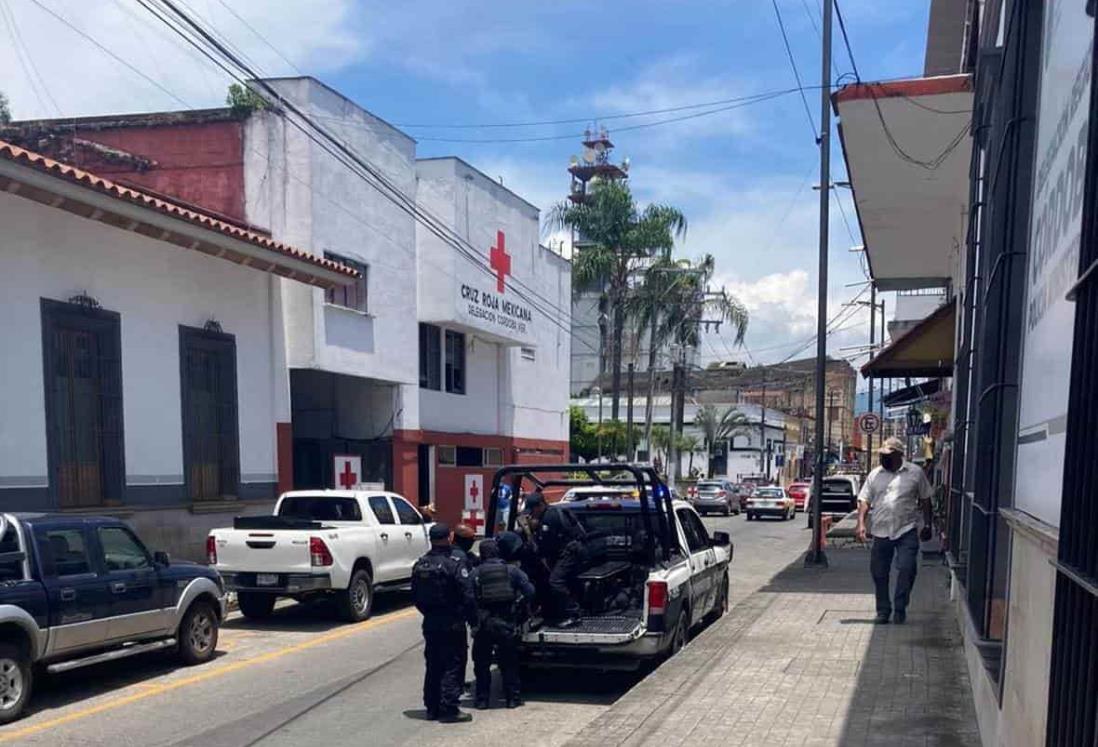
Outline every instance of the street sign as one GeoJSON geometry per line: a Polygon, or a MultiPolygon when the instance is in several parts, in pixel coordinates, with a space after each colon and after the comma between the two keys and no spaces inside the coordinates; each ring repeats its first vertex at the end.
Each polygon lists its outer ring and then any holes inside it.
{"type": "Polygon", "coordinates": [[[881,426],[881,419],[876,413],[865,413],[859,417],[859,425],[862,432],[868,435],[879,431],[881,426]]]}
{"type": "Polygon", "coordinates": [[[351,490],[356,489],[362,482],[362,457],[351,455],[334,455],[333,460],[334,489],[351,490]]]}
{"type": "Polygon", "coordinates": [[[462,512],[462,522],[474,530],[474,533],[479,536],[483,536],[483,529],[485,525],[485,520],[480,511],[474,510],[467,510],[462,512]]]}
{"type": "Polygon", "coordinates": [[[483,512],[484,508],[483,481],[483,475],[475,474],[469,474],[464,476],[465,496],[464,509],[468,511],[483,512]]]}

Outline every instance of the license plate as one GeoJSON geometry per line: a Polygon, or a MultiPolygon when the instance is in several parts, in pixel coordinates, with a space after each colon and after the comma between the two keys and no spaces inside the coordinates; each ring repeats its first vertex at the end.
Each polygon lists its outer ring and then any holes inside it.
{"type": "Polygon", "coordinates": [[[279,582],[279,576],[276,574],[269,574],[261,573],[256,575],[256,586],[276,586],[279,582]]]}

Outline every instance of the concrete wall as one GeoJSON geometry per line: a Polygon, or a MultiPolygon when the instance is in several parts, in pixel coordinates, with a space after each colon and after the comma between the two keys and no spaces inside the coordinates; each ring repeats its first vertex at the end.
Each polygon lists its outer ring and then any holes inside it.
{"type": "MultiPolygon", "coordinates": [[[[269,227],[274,238],[315,253],[332,252],[369,265],[368,308],[365,314],[324,304],[324,292],[289,281],[281,284],[289,365],[406,384],[417,381],[417,348],[407,342],[416,339],[415,300],[416,296],[414,222],[412,217],[324,149],[275,115],[261,112],[250,117],[245,128],[245,189],[248,221],[269,227]]],[[[270,81],[281,94],[319,119],[330,132],[373,165],[411,201],[415,196],[414,141],[331,89],[308,77],[270,81]]]]}
{"type": "MultiPolygon", "coordinates": [[[[49,499],[40,299],[65,300],[83,291],[97,299],[104,309],[120,314],[126,483],[125,505],[187,506],[184,494],[178,325],[199,327],[212,318],[237,339],[241,495],[254,498],[273,498],[277,478],[275,413],[288,410],[285,391],[271,371],[277,345],[272,336],[270,278],[261,272],[115,228],[7,194],[0,194],[0,312],[5,322],[0,331],[4,355],[0,360],[0,378],[8,384],[0,389],[0,504],[7,510],[54,508],[49,499]]],[[[177,553],[187,549],[152,536],[149,541],[177,553]]]]}

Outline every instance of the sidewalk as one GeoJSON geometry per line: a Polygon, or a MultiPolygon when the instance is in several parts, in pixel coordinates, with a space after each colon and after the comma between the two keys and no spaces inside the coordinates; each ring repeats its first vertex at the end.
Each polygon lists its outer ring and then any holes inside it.
{"type": "Polygon", "coordinates": [[[585,728],[569,744],[582,746],[655,744],[788,745],[980,745],[959,634],[948,598],[948,572],[938,559],[922,560],[906,625],[873,625],[874,608],[867,549],[860,546],[828,548],[829,570],[804,569],[800,558],[747,598],[585,728]]]}

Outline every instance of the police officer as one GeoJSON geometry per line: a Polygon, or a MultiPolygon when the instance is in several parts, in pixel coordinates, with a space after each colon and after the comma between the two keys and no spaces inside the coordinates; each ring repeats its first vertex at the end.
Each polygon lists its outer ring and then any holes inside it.
{"type": "Polygon", "coordinates": [[[548,585],[554,614],[558,617],[558,627],[570,627],[578,623],[581,612],[578,603],[572,593],[571,586],[576,576],[583,571],[586,564],[585,531],[571,510],[561,505],[549,505],[539,490],[527,498],[526,505],[536,537],[537,550],[549,569],[548,585]]]}
{"type": "Polygon", "coordinates": [[[507,545],[501,547],[496,540],[488,539],[480,544],[481,562],[471,575],[478,612],[478,624],[473,642],[472,655],[476,681],[475,706],[479,709],[489,708],[491,677],[491,666],[494,654],[501,673],[506,707],[515,708],[522,704],[518,667],[518,640],[529,603],[534,598],[535,590],[526,574],[516,566],[509,564],[511,556],[504,557],[502,552],[507,545]]]}
{"type": "Polygon", "coordinates": [[[458,705],[461,694],[467,653],[467,624],[476,624],[477,612],[468,570],[464,565],[462,553],[452,546],[453,534],[448,525],[436,522],[428,532],[432,546],[429,552],[417,561],[412,570],[412,596],[416,607],[423,615],[422,629],[425,642],[425,672],[423,697],[428,719],[449,723],[466,722],[472,719],[471,715],[460,711],[458,705]]]}

